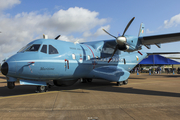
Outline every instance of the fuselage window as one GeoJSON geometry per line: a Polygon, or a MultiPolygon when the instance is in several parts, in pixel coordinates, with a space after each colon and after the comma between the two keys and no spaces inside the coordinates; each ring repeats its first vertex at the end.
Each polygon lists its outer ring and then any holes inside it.
{"type": "Polygon", "coordinates": [[[118,58],[116,58],[116,62],[118,62],[118,58]]]}
{"type": "Polygon", "coordinates": [[[29,47],[26,51],[38,51],[40,46],[40,44],[33,44],[33,45],[29,47]]]}
{"type": "Polygon", "coordinates": [[[49,54],[58,54],[58,52],[56,48],[51,45],[49,45],[49,54]]]}
{"type": "Polygon", "coordinates": [[[72,58],[75,59],[76,59],[76,58],[75,54],[72,54],[72,58]]]}
{"type": "Polygon", "coordinates": [[[43,45],[42,50],[41,48],[41,52],[46,53],[47,53],[47,45],[43,45]]]}

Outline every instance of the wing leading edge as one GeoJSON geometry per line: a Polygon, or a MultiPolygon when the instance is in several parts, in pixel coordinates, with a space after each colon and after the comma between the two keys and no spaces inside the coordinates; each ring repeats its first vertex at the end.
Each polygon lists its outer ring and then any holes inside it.
{"type": "Polygon", "coordinates": [[[144,45],[151,45],[155,44],[156,45],[161,43],[165,43],[172,42],[180,41],[180,33],[175,33],[171,34],[166,34],[160,35],[150,36],[146,36],[141,39],[141,44],[144,45]]]}

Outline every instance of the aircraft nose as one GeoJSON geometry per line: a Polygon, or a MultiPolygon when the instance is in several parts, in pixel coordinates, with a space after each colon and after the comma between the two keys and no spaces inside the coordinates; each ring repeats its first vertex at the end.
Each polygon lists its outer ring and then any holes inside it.
{"type": "Polygon", "coordinates": [[[8,65],[6,61],[5,63],[3,63],[1,67],[1,71],[3,75],[7,75],[8,73],[8,65]]]}

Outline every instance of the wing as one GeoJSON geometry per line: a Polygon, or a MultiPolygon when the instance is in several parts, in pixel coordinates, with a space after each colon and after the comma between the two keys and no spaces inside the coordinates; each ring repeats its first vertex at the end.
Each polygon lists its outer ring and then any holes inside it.
{"type": "Polygon", "coordinates": [[[156,45],[161,43],[165,43],[172,42],[180,41],[180,33],[175,33],[171,34],[166,34],[160,35],[150,36],[146,36],[141,39],[141,44],[144,45],[151,45],[155,44],[156,45]]]}

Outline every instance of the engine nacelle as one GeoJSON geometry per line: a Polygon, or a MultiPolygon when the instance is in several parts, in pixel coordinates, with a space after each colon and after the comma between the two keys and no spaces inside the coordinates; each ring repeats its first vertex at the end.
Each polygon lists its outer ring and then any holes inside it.
{"type": "Polygon", "coordinates": [[[53,80],[54,85],[61,87],[64,86],[70,86],[74,84],[79,80],[77,79],[75,80],[53,80]]]}
{"type": "Polygon", "coordinates": [[[141,46],[139,44],[139,38],[132,36],[121,36],[116,39],[116,43],[118,44],[118,49],[123,51],[130,52],[136,51],[141,49],[141,46]]]}

